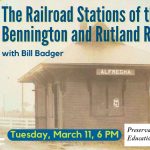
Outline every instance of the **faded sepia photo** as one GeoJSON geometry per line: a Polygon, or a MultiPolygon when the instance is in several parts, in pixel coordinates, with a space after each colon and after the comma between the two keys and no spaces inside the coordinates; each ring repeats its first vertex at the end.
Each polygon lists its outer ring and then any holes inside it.
{"type": "MultiPolygon", "coordinates": [[[[5,150],[22,150],[26,149],[57,150],[107,150],[137,149],[136,147],[132,148],[124,147],[124,124],[150,124],[150,55],[149,42],[139,41],[141,42],[96,42],[95,36],[96,26],[101,26],[105,29],[118,25],[123,29],[135,29],[137,25],[142,27],[150,24],[143,21],[136,23],[131,22],[107,23],[98,22],[94,23],[83,22],[65,23],[56,22],[46,23],[11,23],[3,22],[3,13],[1,9],[0,16],[0,22],[1,26],[8,25],[13,29],[29,28],[31,26],[37,29],[44,29],[50,26],[56,29],[65,29],[71,32],[74,29],[79,29],[85,31],[88,29],[89,25],[92,26],[92,42],[71,42],[71,40],[67,42],[52,42],[46,46],[42,46],[40,42],[1,42],[0,47],[2,51],[15,51],[27,50],[28,57],[19,57],[15,56],[9,57],[0,55],[0,119],[0,149],[5,150]],[[11,129],[117,129],[122,131],[122,139],[115,142],[51,142],[13,142],[8,140],[7,133],[11,129]],[[36,49],[45,52],[53,52],[50,57],[40,57],[30,56],[36,49]]],[[[25,6],[31,6],[37,10],[42,6],[46,6],[52,9],[62,9],[67,10],[71,5],[75,8],[81,5],[93,9],[97,7],[104,6],[110,9],[124,9],[128,11],[134,9],[138,6],[146,7],[150,6],[149,0],[137,1],[139,0],[129,1],[119,1],[115,0],[101,1],[78,1],[71,0],[45,1],[36,1],[0,0],[0,6],[11,6],[15,9],[21,9],[25,12],[25,6]]],[[[139,147],[138,150],[149,149],[148,147],[144,148],[139,147]]],[[[144,36],[142,30],[140,34],[142,40],[144,36]]],[[[145,16],[142,13],[141,18],[145,16]]]]}

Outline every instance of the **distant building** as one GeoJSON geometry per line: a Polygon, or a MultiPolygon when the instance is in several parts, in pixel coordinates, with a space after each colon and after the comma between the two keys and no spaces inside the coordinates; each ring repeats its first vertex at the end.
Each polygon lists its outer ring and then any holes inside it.
{"type": "Polygon", "coordinates": [[[150,102],[149,93],[150,71],[150,53],[130,47],[121,43],[97,43],[93,41],[92,43],[80,43],[72,44],[64,50],[64,56],[55,59],[51,59],[38,65],[26,74],[20,79],[20,82],[27,83],[35,83],[35,103],[36,127],[39,128],[122,128],[125,123],[150,123],[150,102]]]}

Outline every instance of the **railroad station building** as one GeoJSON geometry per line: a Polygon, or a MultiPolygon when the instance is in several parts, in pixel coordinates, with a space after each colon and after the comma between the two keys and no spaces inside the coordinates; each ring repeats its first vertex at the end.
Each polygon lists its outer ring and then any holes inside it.
{"type": "Polygon", "coordinates": [[[150,74],[150,53],[126,45],[122,43],[116,43],[110,42],[106,44],[104,43],[98,43],[94,42],[88,43],[78,43],[72,44],[65,49],[64,50],[64,56],[46,61],[40,64],[21,77],[19,81],[23,83],[35,83],[35,104],[36,124],[36,128],[115,128],[122,129],[125,122],[126,123],[150,123],[150,100],[149,96],[150,74]]]}

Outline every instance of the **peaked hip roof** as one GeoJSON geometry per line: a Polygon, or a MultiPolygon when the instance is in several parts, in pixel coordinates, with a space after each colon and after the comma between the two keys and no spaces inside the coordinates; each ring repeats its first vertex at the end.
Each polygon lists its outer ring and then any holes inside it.
{"type": "MultiPolygon", "coordinates": [[[[87,42],[70,44],[67,48],[62,51],[64,51],[64,55],[62,57],[50,58],[40,64],[34,68],[22,77],[21,77],[19,81],[24,82],[25,82],[32,76],[34,76],[34,73],[37,72],[41,71],[41,70],[45,65],[52,66],[58,66],[71,65],[78,66],[85,65],[83,66],[96,65],[107,65],[112,66],[110,65],[125,66],[146,66],[150,67],[150,52],[149,52],[128,46],[122,43],[111,43],[113,42],[105,43],[99,43],[92,41],[94,42],[89,43],[87,42]]],[[[101,23],[98,23],[94,26],[92,30],[95,31],[95,29],[96,25],[101,25],[103,28],[108,29],[106,25],[101,23]]]]}
{"type": "Polygon", "coordinates": [[[150,53],[146,51],[144,51],[130,47],[126,45],[120,44],[101,44],[93,43],[91,44],[86,43],[82,44],[72,44],[64,50],[64,56],[56,58],[50,58],[36,66],[30,71],[20,78],[19,82],[31,82],[32,80],[31,78],[33,77],[35,73],[42,71],[43,71],[44,66],[48,66],[53,68],[57,67],[57,68],[61,67],[62,68],[66,66],[74,66],[78,67],[83,66],[95,66],[99,65],[112,66],[137,66],[141,67],[146,66],[150,67],[150,53]]]}
{"type": "Polygon", "coordinates": [[[145,51],[134,48],[126,45],[120,44],[112,44],[114,43],[106,44],[98,44],[94,42],[89,44],[88,43],[78,44],[72,44],[64,50],[64,55],[61,57],[54,58],[52,59],[48,59],[44,62],[42,63],[51,63],[53,64],[57,63],[63,64],[68,63],[83,64],[96,64],[94,63],[101,64],[113,64],[132,65],[150,65],[150,52],[145,51]]]}

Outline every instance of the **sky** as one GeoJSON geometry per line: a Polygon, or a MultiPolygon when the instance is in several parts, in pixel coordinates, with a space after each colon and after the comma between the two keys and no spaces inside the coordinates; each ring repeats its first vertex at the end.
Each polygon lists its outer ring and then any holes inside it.
{"type": "MultiPolygon", "coordinates": [[[[21,97],[22,93],[21,89],[22,85],[18,82],[18,79],[24,74],[32,68],[47,58],[38,58],[34,57],[30,58],[26,58],[16,57],[18,58],[4,57],[0,56],[0,108],[2,108],[4,104],[4,100],[5,102],[5,109],[8,110],[14,110],[18,109],[21,110],[21,97]]],[[[5,5],[10,5],[12,6],[16,9],[20,9],[20,8],[24,9],[26,5],[30,5],[34,7],[34,8],[38,8],[42,5],[48,6],[49,8],[54,9],[66,9],[70,6],[72,6],[76,7],[80,5],[86,6],[92,9],[96,8],[96,7],[104,5],[105,6],[109,9],[126,9],[127,11],[132,8],[133,9],[134,9],[138,6],[147,7],[145,6],[150,7],[150,1],[148,0],[132,0],[134,1],[128,0],[124,0],[120,1],[116,0],[106,0],[108,1],[100,0],[93,0],[95,1],[88,0],[84,1],[74,0],[67,1],[69,0],[43,0],[45,1],[37,0],[32,0],[28,1],[24,0],[20,1],[21,0],[1,0],[0,2],[0,6],[5,5]]],[[[39,48],[44,50],[45,48],[39,43],[34,44],[32,43],[2,43],[0,39],[0,46],[1,50],[18,49],[16,50],[23,48],[28,49],[32,49],[39,48]]],[[[33,110],[34,106],[34,92],[31,90],[35,89],[33,84],[25,84],[24,87],[24,100],[25,102],[30,104],[31,106],[27,109],[32,110],[33,110]]],[[[75,22],[76,23],[69,23],[71,24],[65,23],[66,24],[58,23],[44,24],[44,27],[53,26],[54,26],[60,29],[65,27],[68,31],[69,30],[75,29],[79,27],[79,23],[75,22]]],[[[141,43],[130,43],[129,45],[136,47],[142,50],[150,51],[149,46],[150,48],[150,43],[139,42],[141,43]]],[[[53,49],[57,50],[59,49],[63,50],[69,43],[51,43],[48,47],[49,49],[53,49]]],[[[118,24],[125,29],[131,28],[138,24],[126,22],[122,24],[118,24]]],[[[16,25],[17,24],[10,24],[9,22],[9,26],[11,26],[14,28],[22,27],[26,26],[27,27],[31,25],[29,24],[25,24],[21,23],[16,25]]],[[[2,11],[0,11],[0,22],[1,26],[6,24],[2,22],[2,11]]],[[[140,26],[148,25],[150,24],[143,22],[145,21],[141,21],[140,26]]],[[[38,24],[37,26],[39,27],[43,27],[43,24],[38,24]]],[[[108,25],[109,27],[113,24],[109,23],[108,25]]],[[[1,37],[1,32],[0,35],[1,37]]]]}

